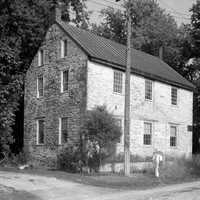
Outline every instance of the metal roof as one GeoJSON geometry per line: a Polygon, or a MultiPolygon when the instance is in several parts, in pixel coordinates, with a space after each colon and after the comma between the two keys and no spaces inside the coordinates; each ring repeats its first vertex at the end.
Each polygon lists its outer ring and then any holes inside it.
{"type": "MultiPolygon", "coordinates": [[[[90,59],[96,62],[103,63],[103,64],[121,68],[123,70],[125,70],[126,64],[126,53],[127,49],[126,46],[97,35],[88,31],[73,26],[61,21],[57,23],[86,53],[90,59]]],[[[157,57],[151,55],[138,50],[132,49],[132,72],[146,77],[152,79],[167,83],[179,87],[190,90],[194,90],[194,85],[187,80],[167,64],[157,57]]]]}

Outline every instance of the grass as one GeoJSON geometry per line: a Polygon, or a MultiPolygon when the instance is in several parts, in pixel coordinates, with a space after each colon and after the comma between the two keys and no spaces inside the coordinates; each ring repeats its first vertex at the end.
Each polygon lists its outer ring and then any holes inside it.
{"type": "Polygon", "coordinates": [[[120,189],[145,189],[154,187],[160,185],[162,185],[162,182],[158,179],[153,176],[153,174],[137,173],[131,175],[133,176],[129,177],[126,177],[122,175],[118,174],[106,173],[101,173],[89,175],[85,175],[69,173],[61,171],[53,170],[37,169],[33,169],[19,170],[16,168],[8,168],[0,167],[0,171],[7,171],[19,173],[36,175],[40,175],[48,177],[54,177],[58,179],[70,181],[89,185],[101,187],[106,187],[120,189]]]}
{"type": "Polygon", "coordinates": [[[74,174],[61,171],[40,169],[35,169],[19,170],[15,168],[0,168],[1,171],[9,171],[19,173],[36,175],[40,175],[48,177],[54,177],[58,179],[70,181],[88,185],[110,188],[121,189],[132,189],[136,190],[141,189],[146,189],[153,188],[159,186],[163,186],[168,184],[181,183],[187,181],[192,181],[197,180],[196,178],[189,176],[187,176],[183,178],[177,178],[165,177],[157,178],[151,173],[135,173],[130,176],[132,177],[126,177],[122,175],[109,173],[88,175],[74,174]]]}
{"type": "Polygon", "coordinates": [[[122,175],[118,174],[106,173],[101,173],[89,175],[85,175],[68,173],[63,171],[50,170],[40,169],[34,169],[19,170],[16,168],[8,168],[0,167],[0,170],[9,171],[20,173],[26,173],[36,175],[40,175],[48,177],[55,177],[55,178],[79,183],[96,186],[103,187],[115,188],[120,189],[144,189],[171,184],[180,183],[199,180],[200,174],[200,157],[195,157],[190,160],[186,160],[185,158],[177,159],[170,163],[168,163],[162,166],[160,172],[160,178],[155,177],[152,170],[148,170],[138,173],[133,173],[131,177],[126,177],[122,175]]]}

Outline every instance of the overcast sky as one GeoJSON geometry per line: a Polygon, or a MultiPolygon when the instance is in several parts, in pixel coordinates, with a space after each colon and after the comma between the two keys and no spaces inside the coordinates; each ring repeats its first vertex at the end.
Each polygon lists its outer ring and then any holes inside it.
{"type": "MultiPolygon", "coordinates": [[[[195,0],[157,0],[161,7],[164,8],[168,12],[175,17],[176,20],[179,25],[182,23],[186,23],[190,22],[189,17],[190,19],[190,14],[189,9],[193,6],[191,5],[197,1],[195,0]]],[[[100,22],[101,18],[97,15],[100,13],[95,12],[95,11],[99,11],[107,6],[112,6],[116,8],[120,8],[119,7],[115,1],[116,0],[88,0],[87,5],[89,10],[94,11],[94,13],[92,14],[91,19],[92,22],[100,22]]],[[[120,3],[121,2],[117,3],[120,4],[120,3]]],[[[120,1],[123,2],[122,0],[120,1]]]]}

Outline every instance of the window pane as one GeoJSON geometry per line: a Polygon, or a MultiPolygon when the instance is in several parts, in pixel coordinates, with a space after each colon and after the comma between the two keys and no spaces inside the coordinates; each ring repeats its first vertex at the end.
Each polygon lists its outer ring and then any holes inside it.
{"type": "Polygon", "coordinates": [[[177,88],[171,88],[171,104],[173,105],[177,105],[177,88]]]}
{"type": "Polygon", "coordinates": [[[144,135],[144,144],[147,145],[151,145],[151,135],[144,135]]]}
{"type": "Polygon", "coordinates": [[[177,138],[176,140],[177,136],[177,127],[175,126],[170,126],[170,146],[176,146],[176,142],[177,138]]]}
{"type": "Polygon", "coordinates": [[[122,93],[122,80],[123,76],[122,72],[118,71],[114,71],[114,78],[113,91],[117,93],[122,93]]]}
{"type": "Polygon", "coordinates": [[[44,142],[44,120],[39,120],[38,122],[39,126],[38,135],[39,133],[38,138],[38,142],[39,144],[43,144],[44,142]]]}
{"type": "Polygon", "coordinates": [[[151,145],[152,131],[152,123],[145,122],[144,125],[144,141],[143,141],[145,145],[151,145]]]}
{"type": "Polygon", "coordinates": [[[61,121],[61,133],[62,143],[63,143],[67,142],[68,136],[68,119],[66,118],[62,118],[61,121]]]}
{"type": "Polygon", "coordinates": [[[68,73],[69,75],[68,70],[65,71],[63,71],[63,91],[69,90],[68,89],[68,73]]]}
{"type": "Polygon", "coordinates": [[[152,100],[152,81],[149,80],[145,80],[145,99],[150,100],[152,100]]]}
{"type": "Polygon", "coordinates": [[[41,49],[39,52],[39,59],[38,57],[39,61],[39,66],[43,65],[44,63],[44,50],[41,49]]]}
{"type": "Polygon", "coordinates": [[[44,93],[43,88],[43,76],[39,76],[41,77],[38,77],[38,91],[39,97],[43,96],[43,91],[44,93]]]}
{"type": "Polygon", "coordinates": [[[64,40],[64,56],[67,56],[67,40],[64,40]]]}

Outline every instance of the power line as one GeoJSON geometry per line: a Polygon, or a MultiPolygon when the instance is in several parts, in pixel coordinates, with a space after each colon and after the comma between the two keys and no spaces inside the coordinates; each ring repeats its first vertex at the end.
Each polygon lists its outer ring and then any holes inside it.
{"type": "MultiPolygon", "coordinates": [[[[164,9],[168,12],[169,12],[172,17],[179,19],[190,20],[190,18],[188,17],[183,17],[183,15],[178,12],[172,11],[168,11],[170,10],[164,9]]],[[[106,4],[98,2],[94,0],[88,0],[88,2],[91,2],[95,4],[100,5],[107,8],[109,7],[113,7],[113,6],[110,6],[106,4]]],[[[114,8],[118,9],[122,11],[123,11],[126,9],[124,8],[119,5],[115,3],[112,4],[119,6],[117,7],[119,8],[114,7],[114,8]]],[[[102,14],[101,11],[102,10],[95,10],[95,12],[97,12],[101,14],[102,14]]],[[[104,1],[112,3],[108,0],[104,0],[104,1]]],[[[184,15],[186,15],[185,13],[184,15]]]]}
{"type": "MultiPolygon", "coordinates": [[[[104,7],[109,8],[107,7],[111,7],[121,10],[125,11],[124,10],[126,9],[124,8],[119,5],[115,3],[113,3],[114,5],[118,6],[118,8],[113,6],[98,2],[94,0],[88,0],[88,2],[90,2],[104,7]]],[[[111,3],[110,1],[106,0],[103,1],[110,2],[111,3]]]]}
{"type": "Polygon", "coordinates": [[[191,16],[188,14],[177,11],[177,10],[170,6],[162,0],[158,0],[170,9],[173,10],[169,12],[173,12],[179,15],[185,16],[189,16],[187,17],[191,16]]]}

